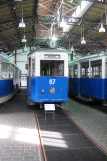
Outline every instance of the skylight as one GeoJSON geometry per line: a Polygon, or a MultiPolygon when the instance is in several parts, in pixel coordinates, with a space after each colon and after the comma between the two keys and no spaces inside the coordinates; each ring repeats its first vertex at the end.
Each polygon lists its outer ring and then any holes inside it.
{"type": "MultiPolygon", "coordinates": [[[[84,14],[91,6],[93,3],[88,1],[82,1],[78,7],[77,8],[72,15],[72,17],[74,17],[75,18],[71,18],[69,19],[69,23],[74,23],[78,21],[79,20],[75,19],[76,18],[81,18],[84,14]]],[[[64,33],[65,32],[69,32],[70,30],[73,26],[74,25],[65,25],[67,26],[63,28],[64,33]]]]}

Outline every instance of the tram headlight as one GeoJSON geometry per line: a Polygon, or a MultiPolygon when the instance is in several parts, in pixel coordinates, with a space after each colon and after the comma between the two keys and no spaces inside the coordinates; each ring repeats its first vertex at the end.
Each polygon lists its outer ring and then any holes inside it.
{"type": "Polygon", "coordinates": [[[45,92],[43,88],[42,91],[43,94],[45,92]]]}
{"type": "Polygon", "coordinates": [[[50,88],[49,91],[52,95],[53,94],[55,93],[55,88],[50,88]]]}

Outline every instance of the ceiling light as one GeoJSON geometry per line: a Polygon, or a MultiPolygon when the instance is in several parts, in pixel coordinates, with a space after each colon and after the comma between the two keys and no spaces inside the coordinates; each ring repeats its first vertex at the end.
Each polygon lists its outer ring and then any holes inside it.
{"type": "Polygon", "coordinates": [[[66,25],[66,23],[64,19],[62,17],[62,20],[59,25],[61,27],[65,27],[66,25]]]}
{"type": "Polygon", "coordinates": [[[81,27],[81,44],[86,44],[86,40],[84,38],[84,28],[81,27]]]}
{"type": "Polygon", "coordinates": [[[25,34],[22,40],[22,42],[25,42],[26,44],[27,41],[25,37],[25,34]]]}
{"type": "Polygon", "coordinates": [[[21,27],[25,28],[26,26],[23,20],[23,17],[22,20],[19,24],[19,27],[21,27]]]}
{"type": "Polygon", "coordinates": [[[86,42],[83,36],[81,39],[81,44],[86,44],[86,42]]]}
{"type": "Polygon", "coordinates": [[[102,12],[101,15],[101,27],[99,28],[99,32],[105,32],[106,31],[103,25],[103,21],[102,12]]]}
{"type": "Polygon", "coordinates": [[[55,35],[53,35],[52,38],[53,41],[56,41],[57,39],[55,35]]]}
{"type": "Polygon", "coordinates": [[[105,28],[103,27],[103,23],[101,23],[101,27],[99,28],[99,32],[105,32],[105,28]]]}
{"type": "Polygon", "coordinates": [[[72,45],[70,50],[73,52],[74,50],[73,46],[72,45]]]}
{"type": "Polygon", "coordinates": [[[25,28],[26,26],[23,20],[23,6],[22,9],[22,19],[20,23],[19,22],[19,27],[25,28]]]}

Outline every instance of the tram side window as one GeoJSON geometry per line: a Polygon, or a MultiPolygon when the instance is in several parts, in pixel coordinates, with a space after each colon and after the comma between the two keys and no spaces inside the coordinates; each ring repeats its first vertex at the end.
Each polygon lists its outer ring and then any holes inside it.
{"type": "Polygon", "coordinates": [[[10,70],[9,72],[10,68],[10,64],[8,63],[6,63],[2,62],[1,65],[1,77],[4,78],[10,78],[10,70]]]}
{"type": "Polygon", "coordinates": [[[107,61],[105,64],[105,78],[107,78],[107,61]]]}
{"type": "Polygon", "coordinates": [[[94,78],[101,78],[102,76],[102,60],[95,60],[97,61],[92,61],[91,64],[91,77],[94,78]]]}
{"type": "Polygon", "coordinates": [[[74,65],[73,66],[73,76],[74,78],[78,78],[78,65],[76,64],[74,65]]]}
{"type": "Polygon", "coordinates": [[[29,57],[29,66],[28,64],[29,68],[29,76],[31,76],[31,57],[29,57]]]}
{"type": "Polygon", "coordinates": [[[18,72],[19,80],[21,77],[21,71],[19,69],[18,72]]]}
{"type": "Polygon", "coordinates": [[[81,63],[81,78],[88,78],[89,76],[89,62],[83,62],[85,63],[81,63]]]}
{"type": "Polygon", "coordinates": [[[72,72],[72,64],[69,68],[69,78],[72,78],[73,73],[72,72]]]}
{"type": "Polygon", "coordinates": [[[0,79],[1,77],[1,70],[2,72],[1,67],[1,61],[0,64],[0,79]]]}
{"type": "Polygon", "coordinates": [[[14,65],[10,64],[10,78],[13,78],[13,66],[14,65]]]}
{"type": "Polygon", "coordinates": [[[13,64],[13,78],[15,78],[15,72],[16,68],[13,64]]]}
{"type": "Polygon", "coordinates": [[[41,60],[40,63],[41,76],[64,76],[64,61],[60,60],[62,61],[54,60],[41,60]]]}
{"type": "Polygon", "coordinates": [[[16,78],[18,78],[18,68],[16,66],[15,77],[16,78]]]}
{"type": "Polygon", "coordinates": [[[35,74],[35,59],[32,59],[32,76],[36,75],[35,74]]]}

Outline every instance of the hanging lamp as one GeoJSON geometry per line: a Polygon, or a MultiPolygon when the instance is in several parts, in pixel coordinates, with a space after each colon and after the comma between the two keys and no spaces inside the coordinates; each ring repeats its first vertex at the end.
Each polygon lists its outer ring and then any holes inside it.
{"type": "Polygon", "coordinates": [[[22,7],[22,18],[20,23],[19,24],[20,29],[21,28],[25,28],[26,26],[23,19],[23,5],[22,7]]]}
{"type": "Polygon", "coordinates": [[[71,50],[73,52],[74,52],[74,48],[72,44],[70,51],[71,50]]]}
{"type": "Polygon", "coordinates": [[[103,25],[102,14],[101,15],[101,25],[99,29],[99,32],[105,32],[106,31],[103,25]]]}
{"type": "Polygon", "coordinates": [[[82,33],[82,26],[81,28],[81,44],[86,44],[86,41],[84,37],[84,28],[83,31],[83,36],[82,33]]]}

